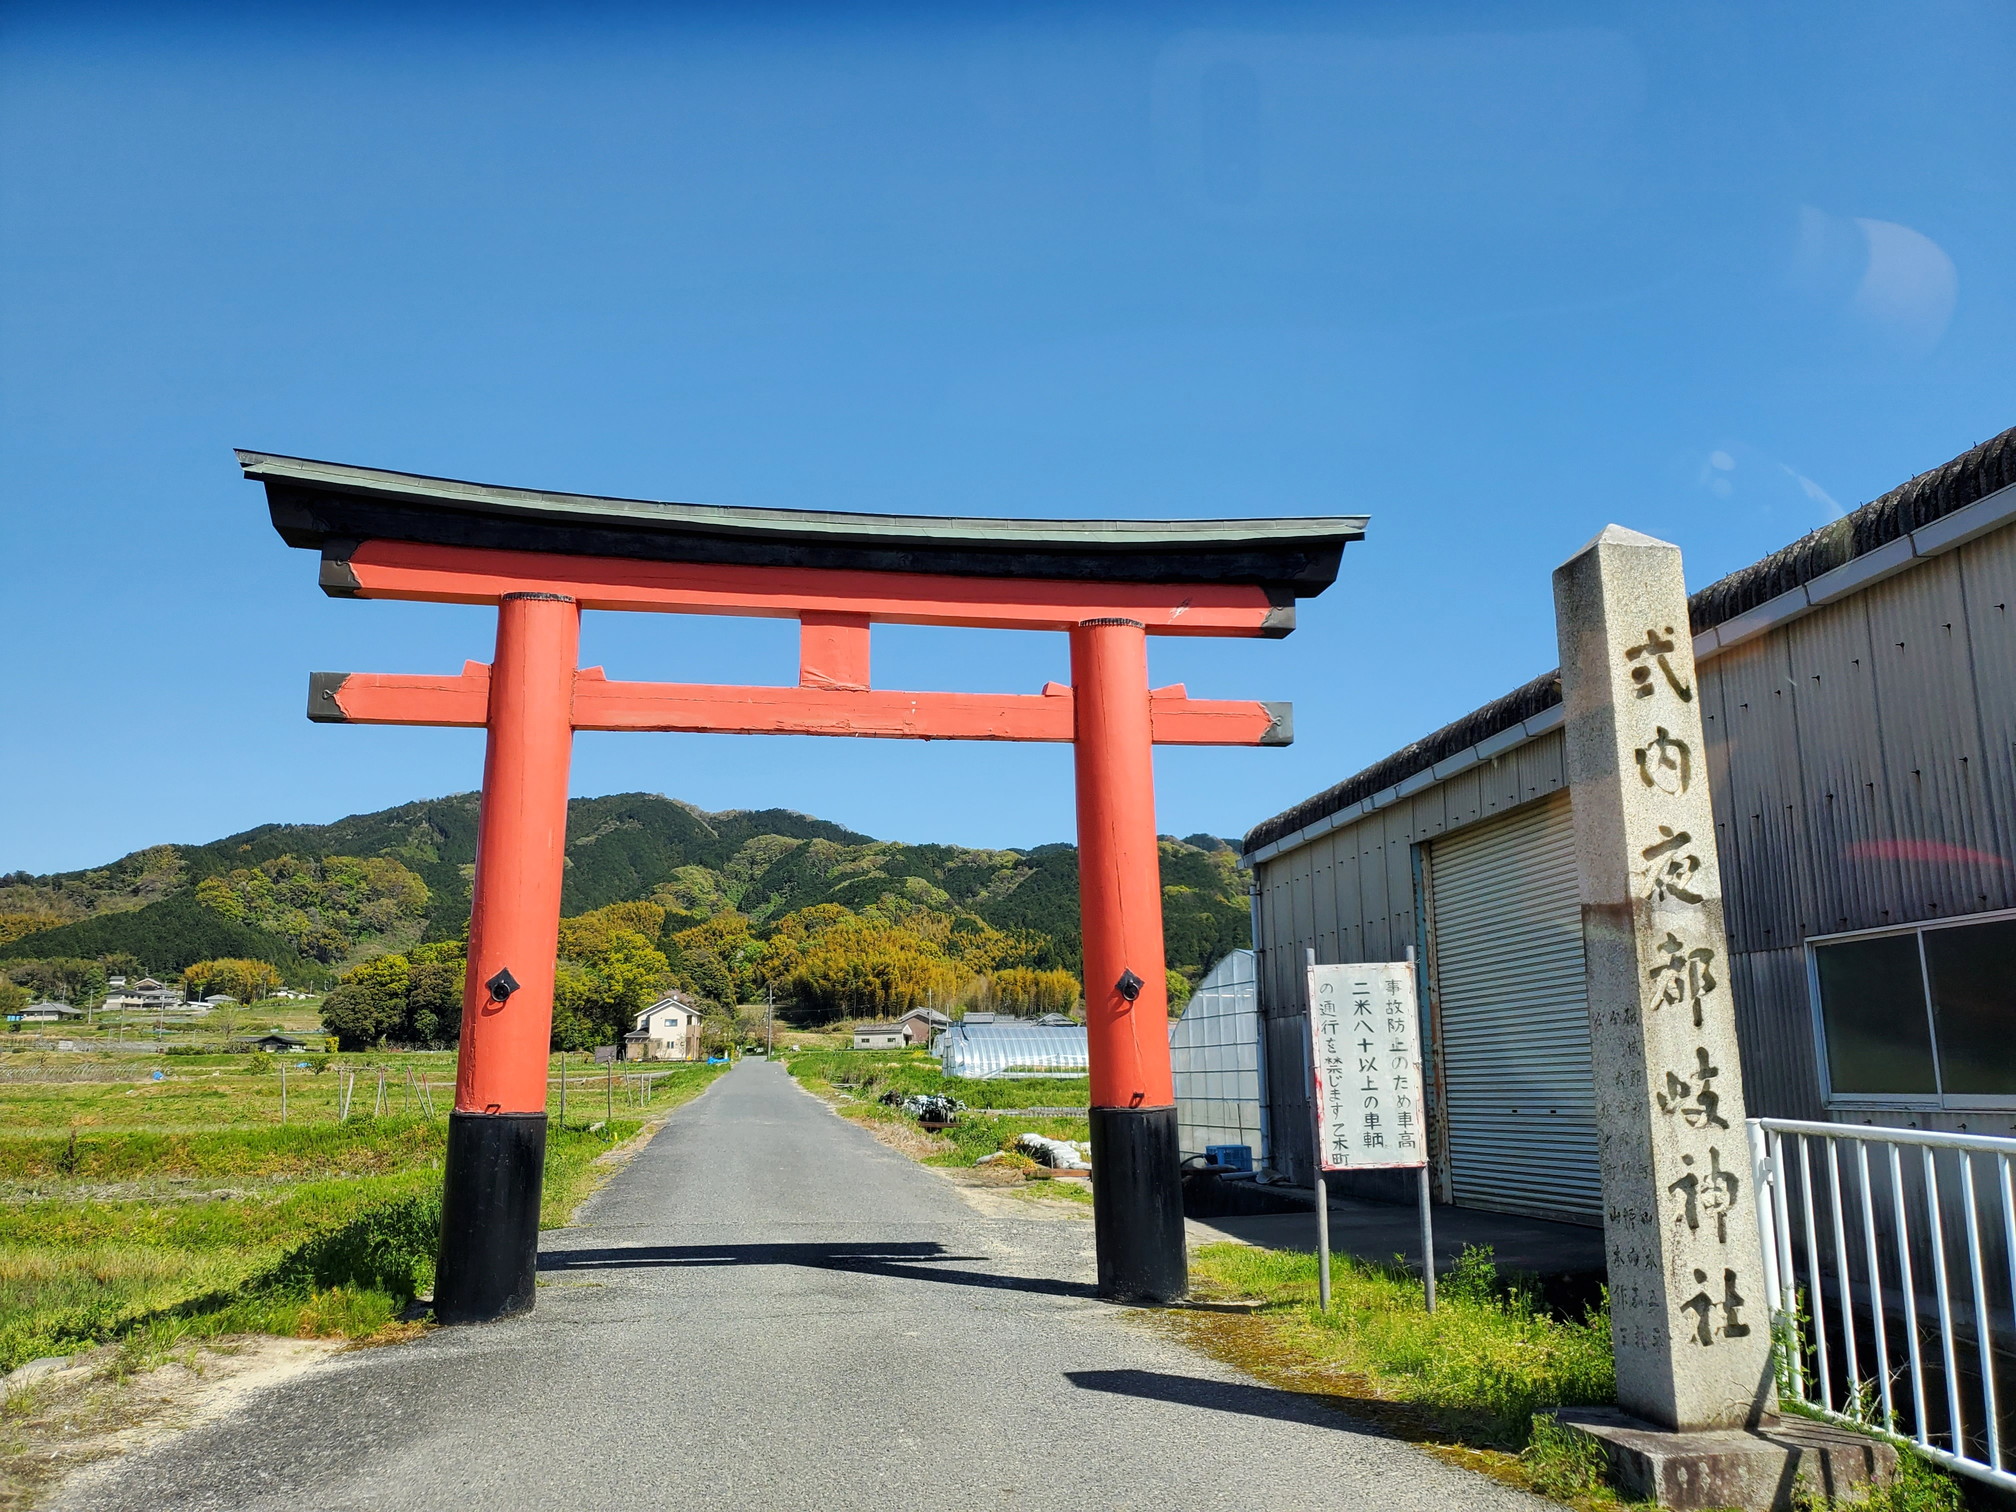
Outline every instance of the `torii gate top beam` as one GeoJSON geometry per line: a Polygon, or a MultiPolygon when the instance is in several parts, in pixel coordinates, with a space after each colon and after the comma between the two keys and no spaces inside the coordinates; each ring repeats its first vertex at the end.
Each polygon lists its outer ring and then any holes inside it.
{"type": "Polygon", "coordinates": [[[245,477],[265,485],[274,526],[290,545],[322,550],[324,590],[337,595],[480,603],[530,588],[564,593],[589,608],[798,617],[807,611],[861,614],[876,621],[1063,630],[1089,617],[1135,618],[1153,634],[1281,636],[1293,629],[1295,599],[1321,593],[1334,579],[1345,543],[1363,538],[1365,516],[1240,520],[1041,520],[906,516],[750,508],[614,499],[476,484],[240,450],[245,477]]]}

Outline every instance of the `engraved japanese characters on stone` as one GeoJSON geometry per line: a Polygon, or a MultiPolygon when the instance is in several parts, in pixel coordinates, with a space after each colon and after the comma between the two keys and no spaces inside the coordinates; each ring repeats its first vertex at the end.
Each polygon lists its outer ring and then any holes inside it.
{"type": "Polygon", "coordinates": [[[1645,642],[1627,648],[1625,655],[1627,662],[1634,663],[1629,672],[1636,698],[1651,698],[1659,689],[1654,676],[1655,667],[1667,686],[1684,702],[1692,702],[1693,688],[1681,680],[1670,660],[1677,647],[1674,627],[1669,625],[1662,631],[1647,629],[1645,642]]]}
{"type": "Polygon", "coordinates": [[[1643,785],[1677,798],[1688,791],[1692,781],[1692,759],[1690,746],[1663,726],[1657,726],[1652,740],[1635,750],[1634,757],[1643,785]]]}
{"type": "Polygon", "coordinates": [[[1658,825],[1659,840],[1639,850],[1640,857],[1647,863],[1641,874],[1644,895],[1654,906],[1668,901],[1700,906],[1705,900],[1704,895],[1693,890],[1694,879],[1702,868],[1702,861],[1692,852],[1693,838],[1688,831],[1675,831],[1670,825],[1658,825]]]}
{"type": "Polygon", "coordinates": [[[1670,1070],[1665,1073],[1665,1091],[1654,1094],[1661,1113],[1679,1117],[1693,1129],[1730,1128],[1729,1122],[1719,1114],[1720,1097],[1713,1089],[1713,1081],[1722,1073],[1712,1063],[1706,1047],[1696,1047],[1697,1065],[1691,1076],[1685,1078],[1670,1070]]]}
{"type": "Polygon", "coordinates": [[[1740,1178],[1720,1166],[1719,1149],[1711,1146],[1708,1152],[1709,1164],[1707,1172],[1696,1170],[1696,1157],[1690,1153],[1681,1156],[1682,1164],[1690,1169],[1666,1189],[1680,1199],[1672,1220],[1674,1224],[1684,1223],[1690,1232],[1698,1232],[1706,1219],[1714,1222],[1718,1243],[1726,1243],[1728,1238],[1728,1219],[1737,1204],[1740,1191],[1740,1178]]]}
{"type": "Polygon", "coordinates": [[[1646,975],[1658,994],[1654,1007],[1690,1005],[1694,1027],[1703,1027],[1703,999],[1717,990],[1719,983],[1713,972],[1715,952],[1707,947],[1689,947],[1669,929],[1663,939],[1652,947],[1655,962],[1646,975]]]}
{"type": "Polygon", "coordinates": [[[1738,1292],[1736,1271],[1725,1268],[1722,1273],[1722,1296],[1719,1301],[1704,1288],[1709,1275],[1697,1267],[1692,1273],[1694,1281],[1704,1289],[1681,1304],[1681,1311],[1695,1314],[1693,1342],[1703,1346],[1712,1346],[1718,1338],[1744,1338],[1749,1336],[1752,1327],[1741,1320],[1740,1309],[1747,1304],[1745,1297],[1738,1292]]]}

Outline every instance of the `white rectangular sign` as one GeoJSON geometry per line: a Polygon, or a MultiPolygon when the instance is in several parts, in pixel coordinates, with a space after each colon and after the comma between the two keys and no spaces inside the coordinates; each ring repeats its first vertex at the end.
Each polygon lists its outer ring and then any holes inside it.
{"type": "Polygon", "coordinates": [[[1421,1167],[1428,1161],[1418,1012],[1412,964],[1400,962],[1310,966],[1307,984],[1314,1078],[1313,1098],[1317,1147],[1324,1170],[1421,1167]]]}

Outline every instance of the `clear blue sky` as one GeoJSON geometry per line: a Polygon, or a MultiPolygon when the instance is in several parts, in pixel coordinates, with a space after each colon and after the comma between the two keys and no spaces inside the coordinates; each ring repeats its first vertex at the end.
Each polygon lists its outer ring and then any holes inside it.
{"type": "MultiPolygon", "coordinates": [[[[0,13],[0,695],[0,870],[78,868],[156,841],[200,841],[269,820],[315,821],[478,785],[477,733],[310,726],[301,714],[310,670],[441,671],[490,654],[486,611],[324,600],[310,555],[283,548],[230,457],[233,445],[512,484],[733,504],[1040,515],[1371,514],[1370,535],[1286,642],[1154,642],[1154,675],[1204,696],[1292,697],[1300,741],[1290,750],[1162,753],[1160,826],[1233,834],[1555,663],[1547,572],[1611,519],[1680,542],[1698,586],[2016,421],[2015,11],[2007,4],[1448,6],[1397,3],[936,6],[130,8],[16,1],[0,13]]],[[[1041,747],[592,734],[577,741],[575,792],[659,791],[713,808],[789,805],[889,838],[1019,846],[1072,836],[1068,751],[1041,747]]],[[[617,677],[791,682],[794,627],[779,622],[591,615],[585,651],[617,677]]],[[[879,685],[1031,691],[1066,670],[1062,637],[878,629],[879,685]]]]}

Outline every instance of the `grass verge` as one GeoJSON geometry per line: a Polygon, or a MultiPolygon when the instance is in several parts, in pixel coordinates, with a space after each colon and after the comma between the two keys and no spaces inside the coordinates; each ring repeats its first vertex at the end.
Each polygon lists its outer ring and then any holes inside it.
{"type": "Polygon", "coordinates": [[[1085,1079],[971,1080],[944,1077],[926,1051],[919,1050],[886,1055],[852,1051],[802,1052],[789,1058],[789,1072],[809,1090],[829,1101],[842,1116],[868,1127],[883,1142],[926,1165],[986,1172],[994,1185],[1026,1185],[1028,1195],[1087,1205],[1093,1200],[1086,1181],[1059,1177],[1013,1148],[1024,1131],[1081,1144],[1089,1138],[1089,1119],[1083,1116],[1029,1110],[1081,1106],[1087,1094],[1085,1079]],[[947,1094],[969,1105],[948,1128],[924,1131],[913,1117],[880,1099],[887,1095],[947,1094]]]}
{"type": "MultiPolygon", "coordinates": [[[[1528,1286],[1499,1274],[1487,1250],[1470,1249],[1438,1283],[1438,1310],[1426,1312],[1421,1283],[1406,1267],[1332,1257],[1332,1310],[1319,1311],[1317,1263],[1314,1255],[1219,1243],[1192,1252],[1192,1283],[1199,1296],[1258,1298],[1266,1305],[1251,1315],[1171,1312],[1152,1316],[1193,1346],[1272,1385],[1323,1401],[1358,1420],[1421,1445],[1444,1459],[1586,1512],[1617,1512],[1628,1504],[1606,1483],[1600,1450],[1556,1425],[1549,1408],[1614,1402],[1614,1375],[1606,1315],[1598,1310],[1570,1320],[1548,1315],[1528,1286]]],[[[1905,1451],[1897,1483],[1855,1506],[1861,1512],[1957,1512],[1966,1504],[1956,1480],[1929,1462],[1905,1451]]]]}

